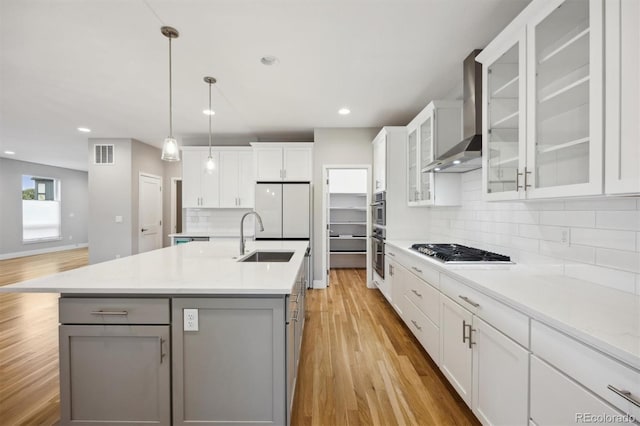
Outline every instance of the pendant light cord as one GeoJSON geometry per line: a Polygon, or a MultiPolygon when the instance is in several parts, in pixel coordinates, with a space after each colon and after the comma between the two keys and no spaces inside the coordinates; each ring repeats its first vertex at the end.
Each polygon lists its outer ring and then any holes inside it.
{"type": "Polygon", "coordinates": [[[209,115],[208,113],[209,119],[209,157],[211,157],[212,153],[211,154],[212,144],[212,132],[211,128],[212,124],[212,103],[211,98],[212,84],[210,80],[209,85],[209,115]]]}
{"type": "Polygon", "coordinates": [[[169,114],[170,132],[169,137],[173,139],[172,126],[172,54],[171,50],[172,42],[172,38],[168,36],[169,40],[169,97],[170,109],[169,114]]]}

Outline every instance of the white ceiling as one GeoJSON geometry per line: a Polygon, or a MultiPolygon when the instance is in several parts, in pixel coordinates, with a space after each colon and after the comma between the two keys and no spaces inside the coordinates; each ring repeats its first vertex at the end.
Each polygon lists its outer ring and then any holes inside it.
{"type": "Polygon", "coordinates": [[[206,136],[208,118],[201,113],[208,103],[208,89],[202,78],[207,74],[219,79],[214,91],[214,141],[229,137],[251,140],[312,140],[314,127],[376,127],[406,124],[429,100],[444,96],[461,81],[462,60],[472,49],[485,46],[530,0],[117,0],[0,0],[0,157],[9,149],[17,153],[9,158],[87,170],[87,135],[77,132],[78,125],[92,128],[91,137],[132,137],[159,147],[168,130],[168,41],[160,32],[161,25],[172,25],[180,31],[180,37],[173,42],[174,97],[174,134],[180,139],[206,136]],[[276,55],[281,62],[270,68],[258,61],[264,55],[276,55]],[[337,115],[338,108],[348,106],[353,112],[347,116],[337,115]]]}

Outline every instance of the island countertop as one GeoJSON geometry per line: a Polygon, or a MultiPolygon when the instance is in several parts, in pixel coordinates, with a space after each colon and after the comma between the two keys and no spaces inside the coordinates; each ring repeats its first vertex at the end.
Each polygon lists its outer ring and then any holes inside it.
{"type": "Polygon", "coordinates": [[[247,241],[246,253],[257,250],[295,251],[289,262],[239,262],[238,241],[234,240],[214,240],[207,242],[193,242],[151,251],[105,262],[1,287],[0,292],[27,293],[101,294],[170,294],[217,295],[221,294],[248,295],[287,294],[291,292],[308,246],[308,241],[247,241]]]}

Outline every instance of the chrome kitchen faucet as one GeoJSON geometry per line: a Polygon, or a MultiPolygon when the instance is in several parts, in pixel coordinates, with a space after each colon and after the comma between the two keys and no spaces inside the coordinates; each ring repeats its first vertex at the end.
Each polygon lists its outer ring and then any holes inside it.
{"type": "Polygon", "coordinates": [[[240,255],[244,255],[245,253],[245,242],[243,228],[244,221],[247,216],[252,214],[256,216],[258,223],[260,227],[260,231],[264,231],[264,227],[260,216],[256,211],[252,211],[244,214],[241,219],[240,224],[240,255]]]}

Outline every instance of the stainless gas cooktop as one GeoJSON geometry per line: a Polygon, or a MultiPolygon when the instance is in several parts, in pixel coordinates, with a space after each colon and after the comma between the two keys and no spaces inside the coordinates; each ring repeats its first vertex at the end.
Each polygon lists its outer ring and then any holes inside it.
{"type": "Polygon", "coordinates": [[[426,256],[432,257],[445,263],[471,263],[475,264],[480,263],[512,263],[509,256],[507,256],[479,249],[458,244],[434,244],[427,243],[423,244],[413,244],[410,248],[426,256]]]}

